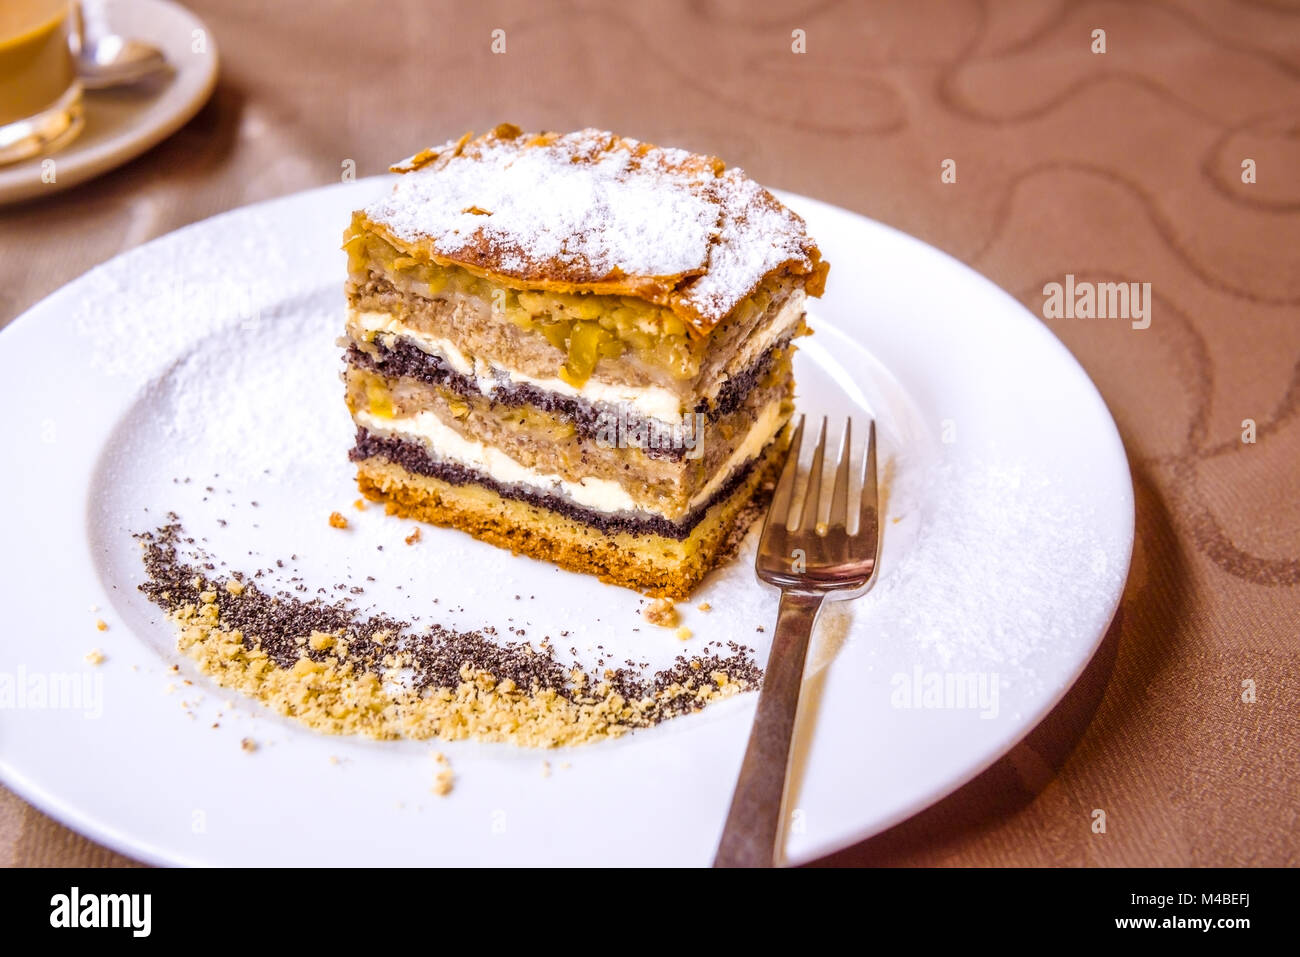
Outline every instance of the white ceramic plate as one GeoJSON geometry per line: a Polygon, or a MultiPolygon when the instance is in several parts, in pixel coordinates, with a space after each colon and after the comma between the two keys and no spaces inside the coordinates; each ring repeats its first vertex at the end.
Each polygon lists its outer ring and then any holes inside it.
{"type": "Polygon", "coordinates": [[[68,188],[130,161],[175,132],[197,113],[212,93],[217,78],[218,58],[215,40],[197,16],[168,0],[104,0],[104,19],[113,32],[123,36],[142,39],[161,48],[176,71],[162,86],[86,92],[84,99],[86,123],[79,135],[65,148],[47,156],[39,156],[10,166],[0,166],[0,204],[10,203],[68,188]],[[42,180],[42,162],[49,157],[56,162],[54,182],[42,180]]]}
{"type": "MultiPolygon", "coordinates": [[[[765,657],[776,597],[752,576],[753,533],[736,562],[709,580],[685,615],[696,636],[686,643],[639,620],[637,595],[481,544],[457,532],[426,527],[419,547],[402,545],[412,523],[349,508],[356,495],[346,454],[352,433],[338,381],[344,259],[337,246],[349,213],[386,186],[370,180],[303,193],[226,214],[165,236],[99,267],[36,306],[0,335],[0,377],[10,401],[0,437],[13,465],[0,474],[6,541],[0,563],[7,626],[0,631],[0,680],[8,673],[12,697],[0,715],[0,773],[7,784],[57,820],[147,862],[199,864],[707,864],[715,848],[753,713],[753,694],[606,744],[547,754],[500,745],[444,744],[458,779],[450,797],[433,797],[431,744],[322,737],[216,688],[174,650],[172,630],[135,589],[143,576],[132,532],[155,526],[173,508],[218,557],[247,570],[293,553],[311,586],[373,576],[365,602],[461,627],[526,625],[530,640],[565,629],[586,662],[600,643],[616,661],[632,655],[659,665],[710,640],[741,640],[765,657]],[[39,706],[12,696],[15,684],[55,689],[69,675],[87,694],[39,706]],[[335,508],[353,519],[346,533],[326,525],[335,508]],[[108,656],[97,669],[82,660],[96,646],[108,656]]],[[[1003,754],[1047,713],[1083,669],[1110,623],[1126,576],[1133,536],[1133,497],[1124,451],[1104,404],[1080,367],[1043,325],[1003,291],[943,254],[892,229],[816,201],[790,196],[834,267],[796,364],[803,410],[878,417],[887,498],[878,586],[859,602],[829,606],[812,650],[806,717],[798,737],[790,860],[807,861],[886,828],[955,789],[1003,754]],[[924,692],[968,677],[985,684],[983,704],[924,692]]]]}

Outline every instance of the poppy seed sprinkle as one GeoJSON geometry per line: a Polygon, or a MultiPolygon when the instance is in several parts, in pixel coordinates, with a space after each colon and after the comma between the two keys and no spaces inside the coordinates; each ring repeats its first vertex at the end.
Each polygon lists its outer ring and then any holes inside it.
{"type": "Polygon", "coordinates": [[[657,671],[629,667],[589,670],[556,658],[548,638],[537,643],[501,640],[493,627],[464,632],[439,625],[423,626],[383,614],[365,615],[346,598],[304,598],[286,590],[272,592],[238,571],[216,580],[206,555],[181,554],[195,551],[178,518],[169,513],[168,524],[136,535],[142,545],[146,580],[139,589],[179,627],[179,647],[217,684],[241,691],[319,731],[387,739],[404,737],[504,741],[531,747],[567,746],[613,737],[702,709],[706,704],[758,686],[762,677],[749,648],[735,643],[723,653],[678,657],[671,666],[657,671]]]}

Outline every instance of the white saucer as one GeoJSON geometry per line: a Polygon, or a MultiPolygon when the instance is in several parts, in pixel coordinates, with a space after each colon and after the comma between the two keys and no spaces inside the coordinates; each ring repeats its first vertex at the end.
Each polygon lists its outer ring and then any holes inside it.
{"type": "MultiPolygon", "coordinates": [[[[640,619],[636,594],[427,525],[417,547],[402,544],[414,523],[350,507],[357,494],[347,456],[352,430],[339,379],[345,261],[338,240],[351,212],[387,187],[373,178],[276,199],[191,225],[107,262],[40,303],[0,333],[0,379],[19,401],[0,422],[0,446],[21,466],[0,471],[0,500],[6,503],[0,577],[6,620],[0,632],[0,677],[51,686],[70,675],[101,690],[96,701],[0,711],[0,778],[53,817],[124,853],[158,864],[707,864],[716,845],[745,744],[755,696],[749,693],[613,742],[549,753],[468,742],[382,742],[321,736],[213,684],[176,651],[173,630],[136,589],[144,576],[134,532],[159,526],[172,508],[215,557],[249,570],[294,553],[310,589],[368,575],[364,604],[461,628],[526,626],[529,640],[566,633],[556,651],[602,645],[615,663],[634,656],[659,668],[713,640],[745,642],[764,661],[776,610],[775,593],[754,579],[755,537],[683,607],[689,642],[640,619]],[[432,795],[434,747],[448,755],[458,779],[449,797],[432,795]],[[343,509],[352,523],[345,533],[329,527],[327,515],[343,509]],[[83,660],[94,647],[108,657],[98,668],[83,660]]],[[[864,598],[827,609],[814,640],[804,720],[796,744],[790,860],[804,862],[874,834],[950,793],[1005,753],[1049,712],[1090,661],[1122,596],[1134,534],[1133,493],[1123,447],[1102,398],[1069,352],[1019,302],[953,259],[895,230],[824,203],[788,195],[832,265],[827,297],[812,304],[813,337],[802,340],[796,370],[801,410],[877,418],[886,495],[878,584],[864,598]],[[961,703],[942,684],[982,677],[987,700],[961,703]]]]}
{"type": "Polygon", "coordinates": [[[0,204],[11,203],[69,188],[130,161],[171,135],[195,115],[211,95],[218,74],[218,55],[214,37],[193,13],[167,0],[104,0],[105,20],[114,31],[124,36],[140,38],[161,48],[176,72],[159,88],[88,91],[84,94],[85,127],[65,149],[0,168],[0,204]],[[44,159],[55,160],[55,181],[45,182],[42,177],[44,159]]]}

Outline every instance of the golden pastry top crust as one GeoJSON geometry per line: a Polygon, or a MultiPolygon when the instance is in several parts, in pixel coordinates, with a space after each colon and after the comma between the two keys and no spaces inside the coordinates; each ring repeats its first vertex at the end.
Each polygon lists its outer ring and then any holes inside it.
{"type": "Polygon", "coordinates": [[[509,287],[633,296],[671,308],[695,335],[705,336],[766,279],[775,276],[799,278],[810,296],[822,294],[828,268],[800,218],[737,168],[729,169],[717,158],[654,146],[591,128],[567,134],[528,134],[507,123],[479,137],[467,133],[462,139],[423,151],[391,167],[403,175],[390,194],[354,215],[353,230],[370,230],[416,260],[460,267],[509,287]]]}

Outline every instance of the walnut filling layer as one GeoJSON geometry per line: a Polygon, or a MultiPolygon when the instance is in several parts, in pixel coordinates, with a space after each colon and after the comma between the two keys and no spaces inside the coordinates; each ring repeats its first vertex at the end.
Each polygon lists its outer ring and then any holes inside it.
{"type": "MultiPolygon", "coordinates": [[[[690,417],[674,422],[651,418],[625,406],[546,391],[528,383],[493,381],[486,391],[480,378],[460,373],[445,357],[425,351],[416,343],[401,336],[383,335],[366,342],[349,341],[345,359],[350,367],[392,380],[405,379],[438,387],[469,402],[485,402],[529,415],[538,411],[554,419],[547,438],[562,439],[572,434],[595,442],[607,437],[611,420],[628,424],[623,435],[632,435],[634,444],[649,457],[675,460],[698,457],[688,424],[690,417]]],[[[723,425],[733,432],[737,424],[726,422],[741,410],[755,407],[752,394],[756,389],[769,390],[782,383],[790,384],[792,350],[788,336],[754,359],[751,364],[723,382],[711,400],[700,399],[693,410],[708,426],[723,425]]],[[[349,390],[351,408],[359,407],[361,396],[349,390]]],[[[389,393],[401,392],[408,397],[411,389],[388,385],[389,393]]],[[[455,400],[451,399],[458,419],[463,417],[455,400]]],[[[375,386],[367,385],[372,398],[376,396],[375,386]]],[[[391,397],[378,397],[391,403],[391,397]]]]}
{"type": "MultiPolygon", "coordinates": [[[[511,290],[472,276],[473,284],[447,284],[440,288],[392,275],[374,266],[351,275],[347,287],[351,310],[348,333],[359,340],[375,333],[357,321],[364,313],[388,315],[387,331],[449,343],[456,351],[493,366],[536,379],[557,379],[578,388],[590,380],[639,388],[656,387],[677,395],[687,408],[711,394],[712,386],[751,362],[775,340],[795,330],[803,316],[803,292],[794,279],[774,278],[764,284],[706,338],[657,336],[640,329],[636,319],[622,316],[633,307],[620,304],[594,318],[531,321],[521,302],[551,308],[530,298],[556,295],[511,290]]],[[[593,302],[584,302],[583,316],[597,308],[593,302]]],[[[579,299],[611,298],[574,296],[579,299]]]]}
{"type": "Polygon", "coordinates": [[[681,442],[674,448],[644,450],[635,442],[646,439],[637,429],[645,424],[610,412],[604,420],[592,409],[592,420],[581,425],[564,411],[545,410],[530,404],[509,407],[472,391],[463,392],[411,378],[390,378],[354,365],[345,372],[351,411],[374,416],[381,421],[401,422],[428,413],[464,440],[489,444],[527,468],[575,482],[591,479],[618,482],[641,507],[663,513],[680,512],[728,461],[763,417],[764,410],[774,405],[788,418],[792,395],[788,355],[781,355],[731,414],[710,420],[692,417],[677,428],[681,442]]]}
{"type": "Polygon", "coordinates": [[[377,415],[361,408],[353,413],[356,424],[371,433],[412,442],[424,448],[434,460],[460,465],[491,477],[497,482],[531,487],[546,493],[561,496],[581,506],[603,512],[651,512],[679,522],[713,493],[730,475],[759,454],[790,417],[793,403],[778,400],[759,411],[752,424],[746,427],[727,458],[710,474],[704,475],[688,489],[677,488],[668,496],[657,496],[625,471],[616,471],[613,477],[599,477],[582,462],[569,477],[547,469],[531,467],[512,456],[507,450],[456,430],[430,410],[399,418],[377,415]]]}

